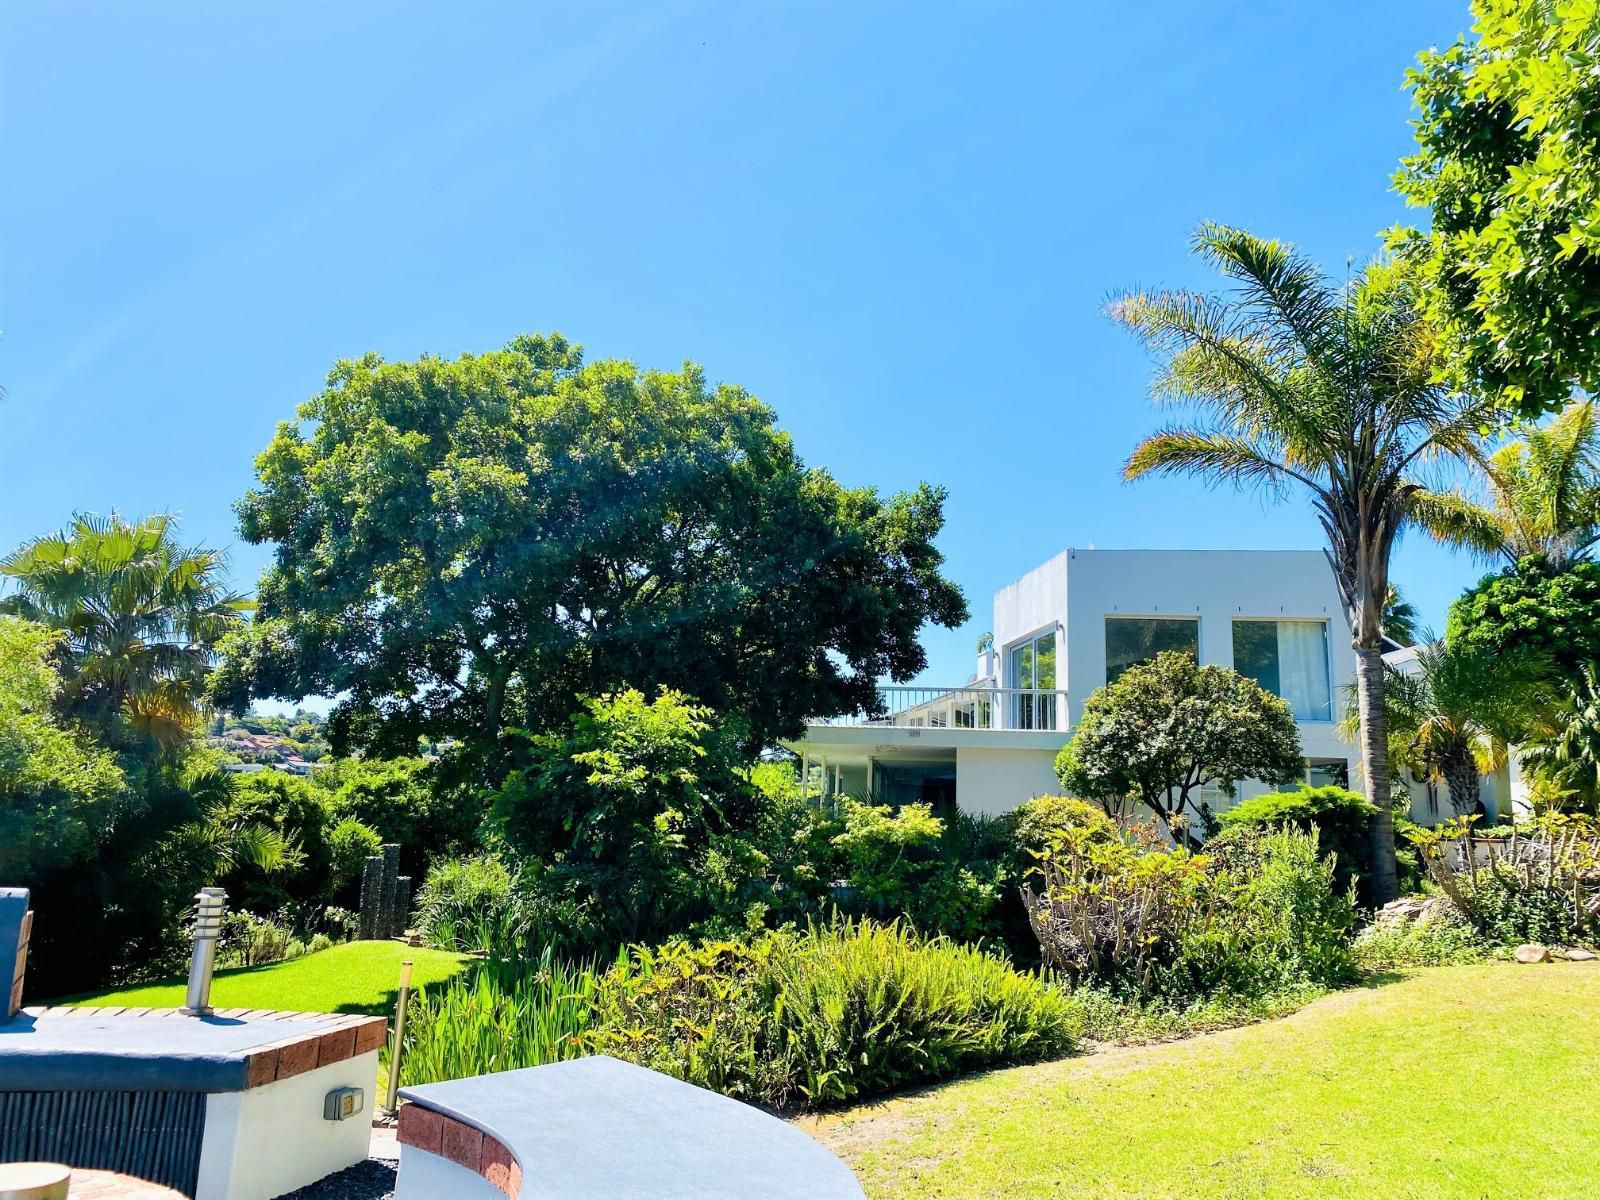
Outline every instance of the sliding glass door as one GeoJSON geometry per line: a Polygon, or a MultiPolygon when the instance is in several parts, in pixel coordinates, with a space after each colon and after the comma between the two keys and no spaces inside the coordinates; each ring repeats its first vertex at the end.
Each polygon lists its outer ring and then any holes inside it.
{"type": "Polygon", "coordinates": [[[1053,630],[1012,647],[1010,654],[1011,687],[1023,690],[1013,696],[1012,713],[1012,727],[1020,729],[1056,729],[1056,723],[1056,638],[1053,630]],[[1048,695],[1029,694],[1035,691],[1052,693],[1048,695]]]}

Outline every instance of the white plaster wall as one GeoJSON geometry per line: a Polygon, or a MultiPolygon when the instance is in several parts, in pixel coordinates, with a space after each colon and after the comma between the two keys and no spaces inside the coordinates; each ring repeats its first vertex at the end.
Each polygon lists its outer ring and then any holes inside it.
{"type": "Polygon", "coordinates": [[[961,747],[956,750],[957,777],[956,788],[957,802],[964,812],[994,816],[1000,815],[1037,796],[1057,793],[1061,790],[1054,772],[1055,750],[991,749],[961,747]]]}
{"type": "MultiPolygon", "coordinates": [[[[1003,686],[1016,686],[1016,682],[1007,676],[1010,646],[1047,629],[1059,626],[1066,620],[1068,588],[1067,575],[1069,551],[1064,551],[996,593],[994,598],[993,633],[997,658],[996,668],[1003,686]]],[[[1064,648],[1058,632],[1057,641],[1057,687],[1063,687],[1066,668],[1063,659],[1064,648]]]]}
{"type": "Polygon", "coordinates": [[[1075,721],[1088,694],[1105,683],[1105,617],[1112,616],[1198,617],[1200,662],[1232,666],[1232,623],[1235,618],[1328,620],[1332,683],[1337,707],[1344,686],[1354,679],[1354,659],[1349,633],[1331,570],[1321,551],[1133,550],[1072,550],[1067,565],[1068,682],[1075,721]]]}
{"type": "Polygon", "coordinates": [[[370,1140],[374,1086],[379,1054],[375,1051],[242,1092],[208,1095],[196,1200],[272,1200],[367,1158],[370,1140]],[[324,1099],[329,1090],[349,1086],[363,1089],[363,1111],[343,1121],[328,1121],[323,1117],[324,1099]]]}
{"type": "Polygon", "coordinates": [[[402,1145],[394,1200],[505,1200],[505,1196],[482,1176],[440,1156],[413,1146],[402,1145]]]}

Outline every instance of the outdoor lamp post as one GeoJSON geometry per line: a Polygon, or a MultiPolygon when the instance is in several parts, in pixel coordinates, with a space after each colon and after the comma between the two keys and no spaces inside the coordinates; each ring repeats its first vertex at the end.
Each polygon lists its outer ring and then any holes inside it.
{"type": "Polygon", "coordinates": [[[209,1016],[212,1011],[209,1001],[217,944],[226,907],[226,891],[217,887],[205,887],[197,894],[193,938],[194,944],[185,1005],[181,1011],[190,1016],[209,1016]]]}

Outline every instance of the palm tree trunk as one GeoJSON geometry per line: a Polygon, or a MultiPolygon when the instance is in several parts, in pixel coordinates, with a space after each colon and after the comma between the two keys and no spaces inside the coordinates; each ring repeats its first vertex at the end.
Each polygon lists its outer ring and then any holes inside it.
{"type": "Polygon", "coordinates": [[[1368,865],[1368,886],[1372,903],[1378,907],[1398,898],[1399,890],[1392,810],[1390,801],[1391,781],[1388,757],[1386,718],[1386,678],[1381,646],[1365,647],[1357,646],[1355,650],[1361,758],[1368,799],[1378,809],[1370,825],[1370,861],[1368,865]]]}
{"type": "Polygon", "coordinates": [[[1454,759],[1445,765],[1444,772],[1452,805],[1457,815],[1469,815],[1477,811],[1481,790],[1481,779],[1475,763],[1469,756],[1464,759],[1454,759]]]}

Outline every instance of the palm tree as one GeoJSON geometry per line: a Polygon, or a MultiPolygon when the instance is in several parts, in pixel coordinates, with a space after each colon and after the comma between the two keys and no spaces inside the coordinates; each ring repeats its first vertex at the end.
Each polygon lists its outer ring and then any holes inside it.
{"type": "Polygon", "coordinates": [[[1419,615],[1414,605],[1405,599],[1399,587],[1390,583],[1385,596],[1380,617],[1383,636],[1400,646],[1408,647],[1416,644],[1419,639],[1419,615]]]}
{"type": "Polygon", "coordinates": [[[71,712],[100,721],[121,714],[160,743],[169,744],[187,735],[200,714],[202,689],[218,640],[241,622],[252,603],[222,586],[222,555],[206,549],[181,547],[174,539],[175,520],[163,514],[129,522],[114,514],[108,517],[78,515],[66,530],[38,538],[0,560],[0,578],[9,579],[13,590],[0,601],[0,609],[65,632],[60,667],[71,712]]]}
{"type": "Polygon", "coordinates": [[[1375,260],[1338,286],[1290,246],[1212,223],[1197,230],[1193,249],[1235,285],[1223,295],[1168,291],[1128,295],[1111,305],[1112,316],[1140,336],[1162,361],[1150,390],[1158,400],[1190,409],[1193,423],[1168,427],[1139,443],[1124,468],[1129,480],[1149,474],[1185,474],[1278,495],[1298,486],[1307,493],[1324,531],[1356,651],[1362,761],[1369,795],[1379,799],[1373,829],[1373,894],[1380,905],[1398,895],[1392,818],[1384,799],[1390,791],[1382,630],[1392,548],[1428,488],[1419,474],[1429,463],[1473,454],[1475,433],[1497,415],[1491,402],[1452,391],[1438,380],[1435,334],[1419,312],[1412,280],[1402,264],[1375,260]]]}
{"type": "Polygon", "coordinates": [[[1489,504],[1480,506],[1459,490],[1421,499],[1417,512],[1419,522],[1440,542],[1473,551],[1487,560],[1505,559],[1512,565],[1531,555],[1558,565],[1587,555],[1600,539],[1600,415],[1593,400],[1573,402],[1543,428],[1529,428],[1520,440],[1513,441],[1480,460],[1489,504]]]}
{"type": "MultiPolygon", "coordinates": [[[[1543,674],[1533,659],[1488,653],[1456,643],[1432,640],[1431,636],[1414,651],[1414,666],[1389,666],[1386,684],[1386,720],[1391,761],[1434,783],[1445,783],[1455,812],[1460,815],[1475,813],[1480,801],[1482,775],[1493,771],[1506,762],[1509,743],[1521,736],[1546,703],[1543,674]]],[[[1357,721],[1352,711],[1341,728],[1350,733],[1357,721]]]]}
{"type": "Polygon", "coordinates": [[[1521,762],[1549,785],[1550,794],[1568,798],[1577,795],[1581,804],[1592,812],[1600,805],[1600,667],[1589,665],[1584,668],[1575,686],[1547,708],[1525,738],[1521,762]]]}

